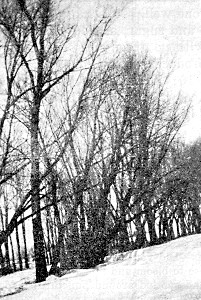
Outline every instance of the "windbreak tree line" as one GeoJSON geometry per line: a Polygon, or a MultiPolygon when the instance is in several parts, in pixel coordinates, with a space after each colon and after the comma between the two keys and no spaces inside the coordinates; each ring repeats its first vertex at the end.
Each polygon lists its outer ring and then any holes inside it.
{"type": "MultiPolygon", "coordinates": [[[[165,90],[168,77],[160,77],[157,64],[146,55],[140,56],[129,50],[113,59],[108,58],[104,44],[110,26],[116,13],[108,16],[105,12],[97,17],[92,25],[88,27],[84,35],[80,33],[80,28],[73,18],[64,19],[56,10],[58,3],[48,0],[36,1],[2,0],[0,7],[0,24],[1,28],[3,72],[2,88],[5,92],[1,102],[0,141],[1,160],[0,165],[0,188],[1,194],[0,217],[1,226],[0,239],[0,261],[2,269],[16,270],[16,259],[13,244],[13,231],[16,237],[19,266],[22,270],[22,253],[27,268],[28,264],[26,221],[31,218],[34,246],[34,256],[36,268],[36,282],[44,281],[48,275],[46,264],[51,264],[50,273],[55,274],[59,269],[89,268],[103,262],[106,255],[119,251],[135,249],[164,242],[179,236],[200,232],[199,143],[190,147],[180,144],[176,139],[187,113],[187,109],[181,109],[181,98],[169,99],[165,90]],[[22,233],[22,242],[19,237],[19,227],[22,233]]],[[[70,5],[64,15],[71,15],[70,5]]]]}

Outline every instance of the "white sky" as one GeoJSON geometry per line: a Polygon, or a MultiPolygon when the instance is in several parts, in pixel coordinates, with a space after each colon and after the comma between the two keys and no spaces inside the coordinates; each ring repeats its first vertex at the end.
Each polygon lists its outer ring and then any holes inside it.
{"type": "MultiPolygon", "coordinates": [[[[137,51],[144,51],[148,50],[151,55],[162,59],[165,67],[174,59],[175,63],[175,71],[172,78],[172,89],[176,91],[181,89],[189,99],[193,97],[193,109],[189,115],[189,119],[183,131],[183,135],[186,141],[192,141],[201,135],[201,0],[101,0],[80,0],[79,3],[71,1],[78,15],[90,20],[98,11],[100,16],[105,5],[109,12],[111,6],[120,7],[124,4],[126,7],[122,14],[114,24],[112,37],[116,43],[122,46],[130,43],[137,51]]],[[[63,0],[64,6],[69,1],[63,0]]]]}
{"type": "Polygon", "coordinates": [[[122,15],[115,24],[113,31],[114,40],[121,45],[130,44],[138,51],[144,51],[148,50],[151,55],[158,58],[161,57],[165,67],[173,58],[175,62],[175,71],[172,78],[172,90],[181,90],[189,99],[193,97],[193,109],[183,132],[185,140],[192,141],[199,136],[201,136],[201,0],[184,1],[157,0],[141,1],[131,0],[126,2],[127,6],[122,15]]]}

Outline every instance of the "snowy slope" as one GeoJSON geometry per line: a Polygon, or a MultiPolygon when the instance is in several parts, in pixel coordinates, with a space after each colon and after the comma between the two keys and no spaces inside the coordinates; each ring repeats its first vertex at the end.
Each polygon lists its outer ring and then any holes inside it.
{"type": "Polygon", "coordinates": [[[88,270],[75,270],[59,278],[52,276],[49,277],[46,282],[38,284],[27,284],[24,282],[33,282],[34,278],[34,270],[25,271],[3,277],[0,280],[0,292],[5,300],[37,300],[54,300],[64,299],[75,300],[77,299],[98,300],[104,299],[135,300],[139,299],[144,300],[182,299],[180,300],[192,299],[201,299],[201,234],[178,239],[165,244],[131,252],[121,254],[109,259],[108,263],[97,268],[88,270]],[[13,295],[5,296],[6,293],[12,292],[23,289],[25,290],[13,295]]]}

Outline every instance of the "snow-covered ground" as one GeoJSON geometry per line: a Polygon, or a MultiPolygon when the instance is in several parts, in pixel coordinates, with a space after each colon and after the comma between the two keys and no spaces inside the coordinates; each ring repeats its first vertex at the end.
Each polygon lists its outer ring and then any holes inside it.
{"type": "Polygon", "coordinates": [[[165,244],[130,252],[120,254],[112,257],[108,257],[108,262],[94,269],[84,270],[74,270],[59,278],[54,276],[48,277],[47,282],[34,284],[34,269],[28,270],[5,276],[0,278],[0,296],[5,298],[5,300],[55,300],[65,299],[74,300],[78,299],[97,300],[105,299],[120,300],[135,300],[139,299],[144,300],[160,300],[169,299],[174,300],[178,299],[183,300],[188,300],[201,299],[201,234],[178,239],[165,244]],[[7,295],[17,291],[18,293],[11,295],[7,295]]]}

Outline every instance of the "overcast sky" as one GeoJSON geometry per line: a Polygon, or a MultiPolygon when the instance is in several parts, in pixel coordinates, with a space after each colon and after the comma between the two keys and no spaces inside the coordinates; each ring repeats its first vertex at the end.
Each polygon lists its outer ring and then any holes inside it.
{"type": "MultiPolygon", "coordinates": [[[[101,6],[106,4],[109,12],[110,5],[121,7],[124,3],[127,6],[113,26],[112,37],[116,43],[122,46],[130,44],[138,51],[148,51],[151,55],[161,59],[167,67],[174,58],[175,64],[175,71],[172,78],[172,89],[176,91],[181,89],[189,99],[193,97],[193,109],[189,117],[189,123],[185,126],[184,135],[186,140],[191,141],[201,135],[201,0],[81,0],[77,3],[72,1],[77,11],[89,19],[93,15],[93,11],[102,11],[101,6]]],[[[66,5],[66,0],[62,2],[66,5]]]]}
{"type": "Polygon", "coordinates": [[[193,100],[194,108],[190,115],[190,120],[186,126],[184,135],[187,141],[191,141],[201,135],[201,0],[184,1],[157,0],[141,1],[132,0],[127,2],[127,6],[122,15],[115,24],[113,31],[114,38],[119,45],[132,44],[137,51],[149,51],[151,55],[158,57],[162,57],[162,60],[168,64],[173,58],[175,62],[175,71],[173,77],[172,89],[181,89],[189,98],[193,96],[193,100]]]}

